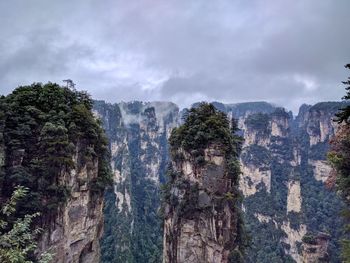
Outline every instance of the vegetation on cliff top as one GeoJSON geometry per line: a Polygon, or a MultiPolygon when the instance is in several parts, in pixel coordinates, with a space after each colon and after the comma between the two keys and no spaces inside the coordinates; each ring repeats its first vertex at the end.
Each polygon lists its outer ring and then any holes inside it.
{"type": "Polygon", "coordinates": [[[136,263],[141,262],[158,263],[162,262],[162,235],[161,222],[157,212],[160,204],[159,189],[157,184],[149,178],[150,174],[147,168],[157,157],[159,161],[157,178],[163,183],[165,176],[167,153],[167,144],[166,129],[161,131],[160,128],[165,127],[173,121],[156,115],[156,108],[150,103],[134,102],[115,104],[110,104],[95,101],[94,108],[102,118],[106,132],[109,137],[111,144],[118,144],[118,149],[112,154],[111,161],[114,169],[120,171],[124,179],[106,192],[104,214],[104,234],[100,242],[101,246],[101,263],[120,262],[136,263]],[[129,201],[116,196],[115,192],[131,197],[129,201]],[[164,118],[164,126],[157,121],[164,118]],[[132,231],[129,230],[132,224],[132,231]]]}
{"type": "Polygon", "coordinates": [[[221,148],[227,157],[230,155],[238,156],[241,147],[240,146],[242,141],[240,137],[233,134],[237,128],[235,122],[231,123],[231,126],[226,114],[216,109],[212,104],[206,103],[201,103],[195,108],[191,108],[184,116],[185,121],[184,124],[177,128],[173,128],[169,141],[171,148],[171,154],[174,160],[178,158],[179,150],[182,149],[190,154],[197,159],[199,164],[204,164],[203,160],[204,156],[204,150],[210,146],[216,144],[221,146],[221,148]]]}
{"type": "MultiPolygon", "coordinates": [[[[240,171],[240,166],[238,158],[241,148],[242,138],[235,134],[238,129],[235,120],[229,121],[226,114],[218,110],[211,104],[202,103],[196,107],[189,110],[185,116],[183,125],[173,130],[169,140],[172,159],[176,162],[180,162],[185,158],[189,157],[184,155],[184,151],[189,154],[190,160],[194,166],[201,167],[207,165],[207,170],[212,166],[204,158],[206,149],[213,146],[220,150],[224,157],[226,163],[224,172],[227,177],[232,183],[225,193],[216,192],[213,196],[209,197],[211,205],[205,205],[206,200],[205,195],[200,197],[199,185],[188,180],[176,170],[170,166],[168,173],[169,177],[169,182],[163,186],[163,206],[161,210],[162,215],[165,219],[167,216],[165,207],[167,204],[175,210],[178,217],[183,218],[195,218],[202,213],[212,213],[212,206],[220,211],[227,203],[232,210],[235,218],[234,227],[236,231],[226,245],[231,251],[229,262],[243,262],[243,254],[248,241],[245,231],[240,209],[241,196],[238,190],[238,182],[240,171]],[[186,194],[180,200],[174,192],[182,191],[186,194]]],[[[212,177],[216,172],[214,167],[212,167],[212,177]]]]}
{"type": "Polygon", "coordinates": [[[28,193],[19,204],[18,216],[39,212],[44,216],[40,218],[47,220],[56,212],[58,207],[66,201],[70,194],[70,190],[62,175],[74,169],[78,171],[87,164],[98,163],[98,176],[89,179],[85,182],[93,193],[102,193],[104,189],[111,181],[111,174],[109,168],[109,154],[107,140],[99,123],[92,114],[92,101],[88,93],[68,89],[52,83],[43,84],[35,83],[29,86],[22,86],[16,89],[9,95],[0,99],[0,132],[2,139],[0,147],[5,151],[2,153],[3,165],[0,169],[0,196],[4,199],[10,198],[16,186],[20,185],[29,189],[28,193]]]}
{"type": "Polygon", "coordinates": [[[343,108],[349,105],[349,102],[343,101],[342,102],[336,101],[330,101],[328,102],[321,102],[317,103],[310,108],[310,111],[321,111],[332,112],[336,112],[342,108],[343,108]]]}
{"type": "Polygon", "coordinates": [[[264,133],[268,133],[270,131],[268,130],[269,126],[270,117],[268,114],[262,113],[255,113],[257,114],[252,114],[248,116],[245,122],[248,128],[256,130],[263,131],[264,133]]]}

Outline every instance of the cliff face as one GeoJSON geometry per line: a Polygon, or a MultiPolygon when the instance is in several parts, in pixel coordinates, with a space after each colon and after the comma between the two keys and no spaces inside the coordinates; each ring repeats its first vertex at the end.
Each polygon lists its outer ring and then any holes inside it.
{"type": "Polygon", "coordinates": [[[242,122],[240,128],[243,132],[244,140],[243,150],[241,156],[242,169],[243,173],[240,182],[240,188],[246,197],[254,194],[258,191],[264,189],[271,194],[272,158],[279,164],[283,163],[285,159],[284,152],[280,151],[281,145],[286,144],[286,139],[290,132],[290,119],[288,114],[279,109],[276,113],[266,114],[268,113],[261,113],[251,114],[246,117],[244,122],[242,122]]]}
{"type": "MultiPolygon", "coordinates": [[[[340,103],[320,103],[313,106],[304,104],[294,120],[290,113],[264,102],[228,104],[214,103],[215,107],[238,120],[238,125],[245,140],[240,158],[242,175],[238,184],[245,198],[243,204],[245,220],[253,238],[254,246],[247,251],[249,262],[302,262],[303,258],[302,238],[308,232],[328,231],[330,235],[328,250],[331,262],[339,262],[339,245],[336,240],[340,237],[341,221],[337,218],[342,204],[335,194],[326,190],[323,183],[328,176],[329,166],[326,160],[326,153],[328,149],[328,142],[337,127],[332,121],[335,111],[344,105],[340,103]]],[[[129,255],[119,260],[126,262],[136,262],[136,256],[143,246],[143,254],[157,255],[159,261],[162,241],[160,227],[153,228],[161,221],[156,215],[159,204],[159,182],[164,182],[165,164],[168,158],[168,149],[167,138],[172,128],[178,125],[179,114],[172,104],[160,104],[157,111],[157,106],[149,103],[130,103],[114,105],[115,109],[102,110],[96,108],[107,126],[113,155],[115,182],[114,193],[109,193],[106,204],[110,209],[106,215],[111,221],[105,223],[115,225],[114,231],[119,234],[113,235],[107,229],[102,240],[115,236],[110,244],[110,251],[116,251],[117,255],[129,255]],[[136,200],[143,205],[153,204],[145,210],[137,210],[136,200]],[[151,230],[157,238],[147,239],[146,229],[151,230]],[[155,107],[154,113],[143,113],[149,107],[155,107]],[[134,231],[137,224],[142,225],[138,231],[134,231]],[[139,245],[138,240],[144,240],[144,245],[139,245]],[[158,253],[153,247],[158,245],[158,253]]],[[[183,162],[183,168],[178,168],[192,179],[193,169],[190,162],[183,162]]]]}
{"type": "MultiPolygon", "coordinates": [[[[285,253],[278,251],[274,256],[287,261],[293,259],[300,262],[300,258],[297,245],[301,240],[302,236],[306,233],[306,225],[293,222],[293,226],[288,218],[289,215],[296,216],[301,213],[302,197],[297,165],[300,161],[298,155],[298,148],[293,144],[292,133],[293,120],[290,115],[282,109],[276,108],[274,112],[270,113],[260,113],[248,115],[241,127],[244,134],[245,143],[241,156],[242,171],[243,171],[240,182],[240,188],[247,199],[243,201],[246,211],[246,221],[251,222],[252,230],[255,234],[261,228],[261,224],[269,227],[268,233],[264,232],[253,237],[258,247],[262,248],[263,252],[265,247],[282,246],[285,253]],[[261,239],[262,235],[270,235],[274,232],[280,237],[275,241],[261,239]],[[254,140],[250,139],[254,136],[254,140]]],[[[266,262],[268,255],[258,257],[255,251],[252,251],[252,255],[248,253],[252,261],[266,262]]]]}
{"type": "Polygon", "coordinates": [[[7,96],[0,99],[0,202],[6,201],[12,194],[17,185],[27,188],[27,194],[18,202],[16,212],[9,222],[39,212],[40,216],[33,223],[33,227],[44,229],[37,237],[38,245],[35,251],[28,251],[37,255],[47,252],[53,254],[53,262],[63,263],[87,263],[98,262],[100,254],[99,239],[103,231],[103,195],[105,187],[110,183],[110,177],[107,144],[102,128],[94,117],[91,110],[92,102],[86,93],[68,89],[52,83],[19,87],[7,96]]]}
{"type": "Polygon", "coordinates": [[[234,140],[225,115],[221,115],[213,106],[202,103],[199,107],[190,111],[183,125],[173,131],[170,140],[172,161],[169,173],[169,182],[165,185],[163,205],[164,230],[163,243],[163,262],[176,263],[192,262],[213,263],[241,262],[242,247],[244,247],[244,235],[242,231],[242,223],[238,206],[238,182],[239,168],[237,164],[237,150],[234,145],[234,140]]]}
{"type": "Polygon", "coordinates": [[[230,202],[225,194],[229,192],[231,187],[231,183],[227,176],[225,170],[227,166],[223,153],[218,145],[213,145],[205,150],[205,160],[209,163],[199,168],[193,163],[193,158],[186,152],[184,160],[173,162],[174,172],[180,175],[172,184],[170,191],[169,203],[166,204],[165,211],[163,246],[163,262],[210,262],[214,263],[228,262],[229,255],[233,244],[237,242],[237,215],[230,202]]]}
{"type": "Polygon", "coordinates": [[[310,263],[329,262],[330,258],[329,260],[328,248],[330,236],[328,234],[322,233],[318,233],[316,237],[307,238],[307,236],[304,237],[302,247],[302,262],[305,263],[310,263]]]}
{"type": "Polygon", "coordinates": [[[174,104],[165,102],[141,103],[143,102],[121,103],[112,105],[101,102],[95,102],[95,113],[102,119],[109,138],[112,158],[112,168],[114,176],[114,184],[113,191],[106,194],[105,225],[105,233],[102,239],[102,262],[159,262],[161,258],[161,235],[161,223],[157,214],[160,203],[159,187],[165,180],[165,173],[168,156],[167,140],[170,134],[171,129],[178,124],[178,108],[174,104]]]}
{"type": "Polygon", "coordinates": [[[37,252],[49,251],[54,254],[53,262],[62,263],[92,263],[99,262],[100,254],[100,249],[99,240],[103,232],[103,194],[94,192],[90,185],[93,180],[97,178],[98,174],[98,160],[94,159],[86,163],[80,167],[79,162],[81,158],[77,147],[77,155],[74,156],[74,163],[77,168],[70,171],[63,171],[60,178],[60,184],[70,188],[71,192],[70,196],[64,205],[60,208],[58,212],[44,229],[45,230],[39,241],[37,252]]]}
{"type": "MultiPolygon", "coordinates": [[[[327,142],[334,133],[338,125],[336,122],[331,122],[337,109],[327,108],[327,104],[323,103],[319,103],[309,108],[309,110],[300,113],[298,120],[299,127],[305,129],[309,137],[310,147],[321,143],[327,142]]],[[[341,104],[338,105],[341,106],[341,104]]]]}
{"type": "MultiPolygon", "coordinates": [[[[249,115],[241,125],[245,141],[241,157],[243,175],[240,182],[240,187],[245,197],[243,204],[246,212],[246,219],[250,224],[256,246],[248,255],[253,262],[266,262],[270,259],[301,262],[307,257],[306,246],[301,246],[303,237],[309,232],[315,233],[326,230],[331,234],[331,244],[328,253],[339,256],[336,243],[340,233],[341,223],[337,216],[332,217],[328,215],[340,213],[341,201],[334,194],[327,191],[322,183],[329,177],[330,168],[325,159],[329,141],[337,127],[332,121],[336,109],[341,107],[341,103],[321,103],[313,106],[302,106],[299,114],[294,121],[290,115],[280,109],[268,114],[257,114],[249,115]],[[279,238],[275,242],[265,238],[272,235],[279,238]],[[267,250],[273,246],[276,252],[271,253],[267,250]],[[263,224],[267,231],[260,231],[263,224]]],[[[330,262],[339,262],[339,258],[333,257],[330,262]]],[[[327,251],[328,242],[323,244],[323,250],[327,251]]]]}

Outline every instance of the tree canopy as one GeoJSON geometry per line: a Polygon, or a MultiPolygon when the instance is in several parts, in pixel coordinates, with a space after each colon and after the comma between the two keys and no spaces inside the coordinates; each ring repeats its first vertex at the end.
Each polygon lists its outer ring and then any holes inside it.
{"type": "MultiPolygon", "coordinates": [[[[343,212],[343,215],[345,219],[347,224],[345,228],[345,236],[343,240],[343,257],[345,260],[345,262],[350,262],[350,106],[346,106],[337,113],[335,121],[339,122],[339,127],[337,132],[335,136],[331,141],[331,148],[328,154],[328,159],[334,168],[335,174],[329,178],[334,179],[334,181],[338,192],[343,199],[347,207],[343,212]]],[[[347,81],[342,82],[346,85],[346,95],[342,98],[346,101],[350,101],[350,76],[347,81]]],[[[350,69],[350,64],[348,64],[344,67],[350,69]]]]}
{"type": "Polygon", "coordinates": [[[234,135],[234,134],[238,128],[234,120],[231,124],[225,113],[218,110],[211,104],[202,102],[197,107],[191,108],[184,116],[184,124],[177,128],[173,129],[169,142],[173,153],[177,151],[181,148],[190,153],[194,153],[196,152],[200,153],[211,144],[220,144],[226,154],[233,154],[237,157],[239,153],[241,140],[239,136],[234,135]]]}
{"type": "MultiPolygon", "coordinates": [[[[336,115],[336,121],[339,123],[346,122],[348,125],[350,120],[350,118],[349,120],[350,114],[350,105],[348,105],[340,110],[336,115]]],[[[350,78],[349,76],[347,80],[342,82],[345,86],[346,84],[345,91],[346,89],[346,94],[343,98],[343,100],[348,101],[350,101],[350,78]]],[[[345,68],[350,69],[350,64],[346,64],[348,65],[345,65],[345,68]]]]}
{"type": "Polygon", "coordinates": [[[7,96],[0,99],[0,157],[3,161],[0,165],[0,197],[5,200],[9,198],[18,184],[28,188],[28,193],[19,204],[20,208],[16,213],[22,215],[40,212],[43,218],[55,212],[68,198],[71,190],[62,177],[63,173],[68,173],[74,168],[77,172],[89,162],[98,163],[98,176],[88,182],[92,191],[103,193],[105,186],[111,182],[111,174],[109,170],[109,154],[107,140],[99,121],[93,116],[92,109],[93,101],[86,92],[73,90],[51,83],[44,84],[35,83],[28,86],[20,86],[7,96]]]}

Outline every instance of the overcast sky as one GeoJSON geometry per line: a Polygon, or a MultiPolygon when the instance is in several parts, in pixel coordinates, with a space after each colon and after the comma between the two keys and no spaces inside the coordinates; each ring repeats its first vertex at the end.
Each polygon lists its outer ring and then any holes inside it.
{"type": "Polygon", "coordinates": [[[70,77],[77,85],[78,89],[88,90],[93,97],[113,102],[135,100],[161,100],[172,101],[183,107],[200,100],[215,100],[227,103],[264,100],[295,110],[303,103],[340,99],[344,93],[344,88],[341,84],[350,74],[343,66],[350,61],[350,0],[344,0],[249,0],[77,0],[0,0],[0,93],[6,94],[19,85],[50,81],[62,84],[62,80],[70,77]]]}

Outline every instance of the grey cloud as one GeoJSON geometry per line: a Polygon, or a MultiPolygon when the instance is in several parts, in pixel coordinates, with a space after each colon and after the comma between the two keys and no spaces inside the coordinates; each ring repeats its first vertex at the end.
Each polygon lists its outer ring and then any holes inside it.
{"type": "Polygon", "coordinates": [[[350,2],[346,0],[333,1],[329,0],[291,1],[264,0],[242,1],[220,0],[216,1],[188,0],[169,1],[153,0],[129,1],[115,1],[80,0],[76,1],[14,0],[0,2],[0,37],[5,40],[0,43],[0,89],[2,93],[7,93],[19,84],[27,84],[34,81],[59,81],[68,77],[76,81],[79,88],[86,89],[96,98],[110,101],[145,100],[159,100],[174,101],[184,107],[197,100],[218,100],[226,102],[265,100],[282,105],[294,110],[303,102],[312,103],[321,100],[338,100],[344,92],[340,82],[349,75],[342,66],[350,61],[348,49],[350,42],[349,16],[350,2]]]}

